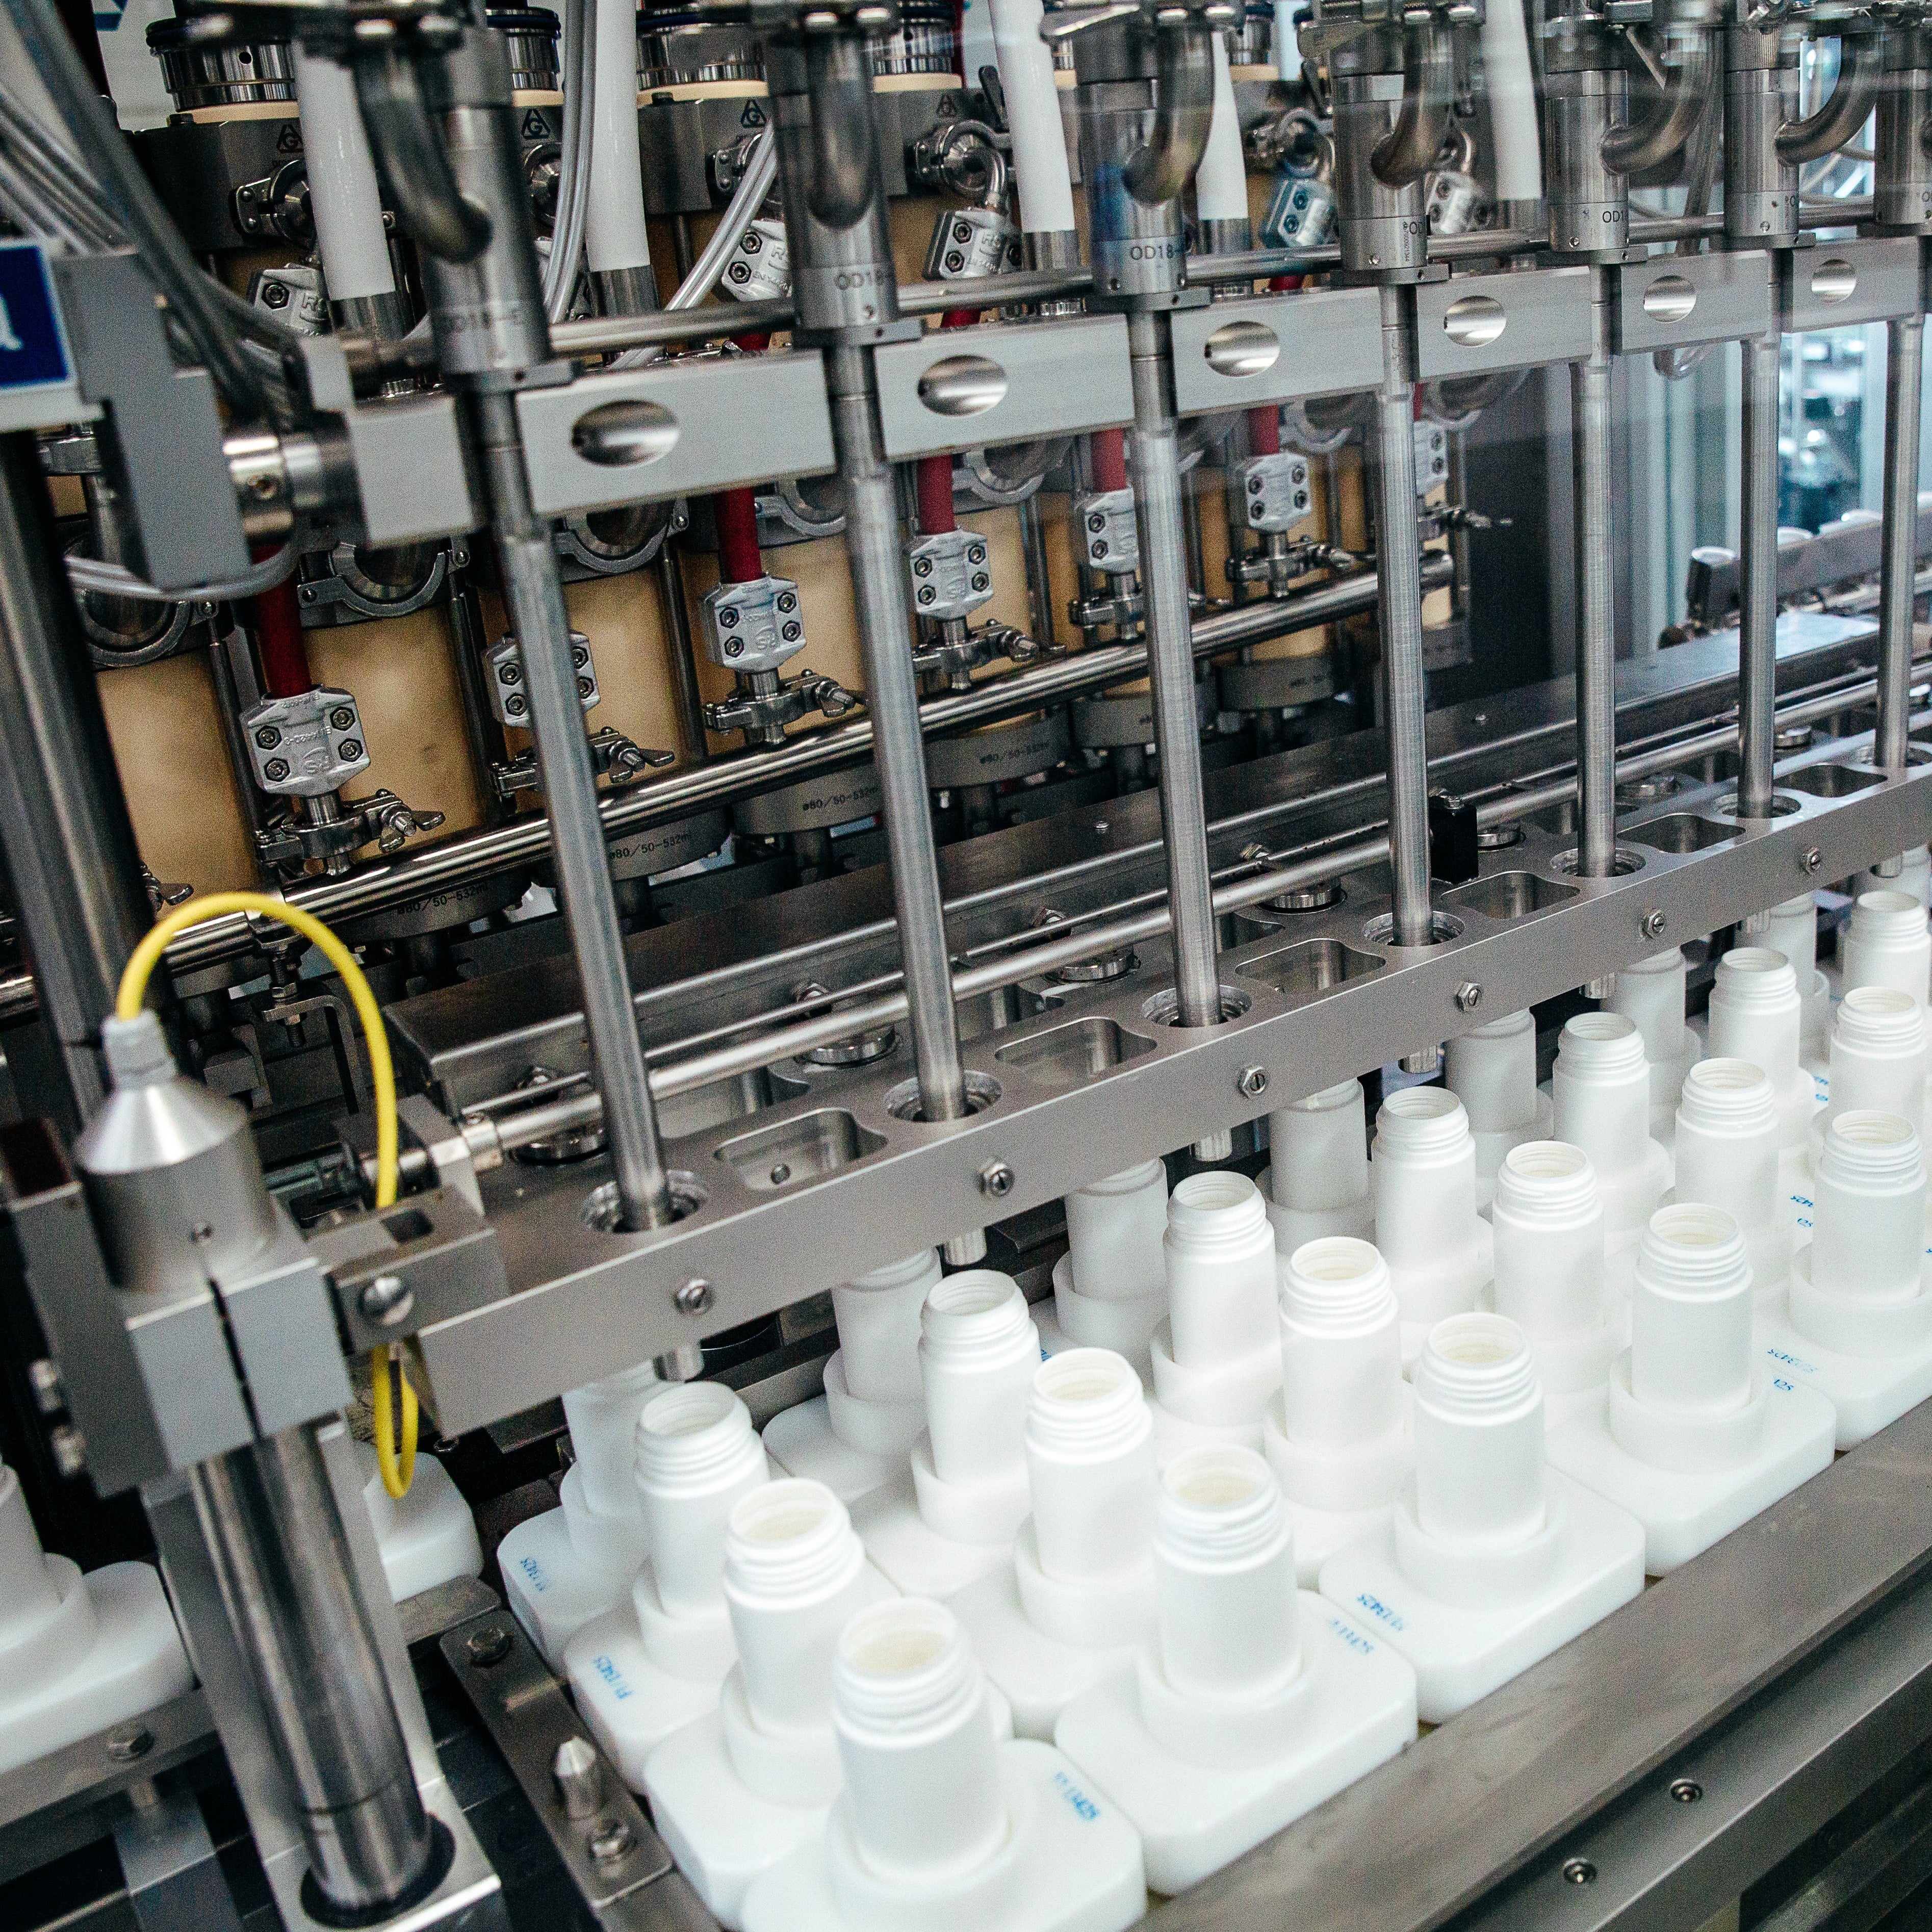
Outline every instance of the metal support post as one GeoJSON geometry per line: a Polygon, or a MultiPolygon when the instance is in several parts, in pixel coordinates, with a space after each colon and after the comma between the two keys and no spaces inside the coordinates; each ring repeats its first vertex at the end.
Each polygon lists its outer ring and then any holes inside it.
{"type": "Polygon", "coordinates": [[[1606,878],[1613,871],[1615,850],[1615,604],[1612,571],[1610,454],[1612,292],[1607,270],[1593,268],[1592,350],[1588,358],[1570,364],[1575,548],[1577,608],[1576,695],[1580,804],[1576,870],[1585,877],[1606,878]]]}
{"type": "Polygon", "coordinates": [[[1773,791],[1777,601],[1779,388],[1782,338],[1775,329],[1743,343],[1739,676],[1739,765],[1737,811],[1742,818],[1765,818],[1771,814],[1773,791]]]}
{"type": "Polygon", "coordinates": [[[1916,313],[1888,322],[1877,712],[1874,761],[1886,769],[1900,770],[1907,760],[1911,668],[1913,651],[1914,583],[1921,443],[1921,411],[1924,316],[1916,313]]]}
{"type": "Polygon", "coordinates": [[[98,1108],[106,1090],[98,1042],[100,1022],[112,1012],[119,976],[134,947],[152,922],[133,831],[113,760],[93,670],[70,592],[53,577],[62,550],[50,524],[33,436],[18,433],[0,438],[0,836],[42,1007],[58,1048],[80,1123],[98,1108]]]}
{"type": "Polygon", "coordinates": [[[1413,426],[1414,354],[1408,292],[1400,286],[1385,284],[1380,290],[1384,379],[1378,394],[1376,471],[1379,572],[1378,607],[1383,670],[1394,944],[1403,946],[1427,945],[1432,937],[1426,802],[1427,783],[1419,529],[1417,518],[1413,426]]]}

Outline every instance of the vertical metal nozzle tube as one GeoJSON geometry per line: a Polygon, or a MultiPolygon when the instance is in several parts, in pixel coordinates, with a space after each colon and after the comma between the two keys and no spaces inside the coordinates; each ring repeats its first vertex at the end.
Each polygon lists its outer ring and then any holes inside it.
{"type": "Polygon", "coordinates": [[[629,1228],[663,1226],[674,1218],[673,1203],[640,1040],[570,643],[570,624],[549,528],[532,510],[512,398],[499,392],[476,395],[506,603],[522,651],[525,685],[551,836],[560,897],[579,974],[585,1022],[614,1169],[621,1225],[629,1228]]]}
{"type": "Polygon", "coordinates": [[[1414,438],[1414,355],[1406,311],[1408,297],[1400,286],[1384,286],[1380,291],[1384,378],[1378,394],[1376,473],[1378,562],[1378,610],[1383,671],[1394,943],[1400,946],[1426,945],[1432,934],[1426,802],[1427,785],[1419,526],[1417,513],[1414,438]]]}
{"type": "Polygon", "coordinates": [[[1913,639],[1914,584],[1920,454],[1924,316],[1916,313],[1888,322],[1877,712],[1874,761],[1886,769],[1901,769],[1906,763],[1913,639]]]}
{"type": "Polygon", "coordinates": [[[1743,343],[1742,486],[1741,495],[1738,814],[1747,819],[1769,817],[1773,794],[1778,560],[1778,424],[1781,338],[1775,330],[1743,343]]]}
{"type": "Polygon", "coordinates": [[[1576,699],[1579,784],[1578,871],[1586,877],[1608,877],[1613,869],[1615,848],[1615,604],[1612,562],[1610,286],[1606,271],[1594,268],[1592,273],[1592,341],[1590,356],[1570,365],[1575,565],[1576,579],[1576,699]]]}
{"type": "Polygon", "coordinates": [[[1182,502],[1178,424],[1172,394],[1172,352],[1168,318],[1160,313],[1133,313],[1127,319],[1135,412],[1132,483],[1139,532],[1142,605],[1147,637],[1175,970],[1178,1023],[1191,1028],[1215,1024],[1220,1019],[1216,946],[1208,851],[1182,502]]]}
{"type": "Polygon", "coordinates": [[[848,560],[860,625],[900,945],[923,1118],[934,1120],[959,1118],[967,1110],[920,719],[912,639],[892,474],[883,454],[870,352],[842,344],[826,350],[835,444],[844,494],[848,560]]]}
{"type": "Polygon", "coordinates": [[[361,1598],[338,1504],[313,1429],[305,1424],[196,1466],[189,1477],[194,1504],[217,1579],[296,1808],[314,1882],[326,1902],[340,1913],[371,1913],[406,1897],[426,1878],[436,1851],[366,1608],[361,1598]]]}

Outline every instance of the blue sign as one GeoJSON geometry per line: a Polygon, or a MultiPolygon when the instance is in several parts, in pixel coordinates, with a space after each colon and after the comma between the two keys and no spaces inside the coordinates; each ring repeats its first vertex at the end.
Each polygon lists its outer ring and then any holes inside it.
{"type": "Polygon", "coordinates": [[[64,383],[70,374],[66,348],[43,253],[38,245],[28,241],[0,244],[0,392],[64,383]]]}

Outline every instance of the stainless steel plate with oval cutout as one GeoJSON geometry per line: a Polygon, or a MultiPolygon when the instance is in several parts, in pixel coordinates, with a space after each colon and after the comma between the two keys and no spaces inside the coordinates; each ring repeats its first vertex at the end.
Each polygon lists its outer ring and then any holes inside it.
{"type": "Polygon", "coordinates": [[[674,448],[681,431],[676,418],[659,402],[640,397],[614,400],[595,406],[578,418],[571,429],[572,447],[586,461],[609,467],[640,466],[661,460],[674,448]]]}
{"type": "Polygon", "coordinates": [[[994,407],[1006,397],[1010,386],[1006,374],[998,363],[982,355],[964,354],[947,356],[929,366],[917,381],[916,394],[922,405],[934,413],[947,417],[976,416],[994,407]]]}

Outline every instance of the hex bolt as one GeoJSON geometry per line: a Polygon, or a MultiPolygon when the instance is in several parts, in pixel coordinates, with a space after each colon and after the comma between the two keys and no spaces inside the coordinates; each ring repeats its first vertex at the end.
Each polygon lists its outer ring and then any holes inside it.
{"type": "Polygon", "coordinates": [[[1699,1802],[1704,1794],[1702,1785],[1694,1779],[1685,1778],[1673,1780],[1668,1788],[1670,1797],[1680,1804],[1689,1804],[1699,1802]]]}
{"type": "Polygon", "coordinates": [[[502,1662],[509,1654],[512,1640],[506,1628],[494,1622],[472,1631],[466,1640],[465,1652],[472,1666],[488,1670],[502,1662]]]}
{"type": "Polygon", "coordinates": [[[1562,1876],[1568,1883],[1577,1886],[1586,1886],[1594,1882],[1598,1875],[1597,1868],[1592,1861],[1579,1857],[1568,1859],[1562,1868],[1562,1876]]]}
{"type": "Polygon", "coordinates": [[[1816,873],[1822,868],[1822,856],[1820,848],[1814,844],[1806,848],[1802,855],[1801,863],[1802,869],[1808,874],[1816,873]]]}
{"type": "Polygon", "coordinates": [[[521,718],[527,710],[527,700],[520,693],[511,694],[505,699],[504,707],[506,715],[514,718],[521,718]]]}
{"type": "Polygon", "coordinates": [[[354,710],[345,706],[338,706],[332,710],[329,715],[329,723],[332,728],[339,731],[352,729],[356,725],[356,718],[354,710]]]}
{"type": "Polygon", "coordinates": [[[969,562],[975,566],[983,564],[986,560],[986,550],[983,545],[976,544],[969,547],[967,554],[969,562]]]}
{"type": "Polygon", "coordinates": [[[338,747],[339,755],[345,760],[353,760],[363,756],[364,748],[360,741],[352,739],[343,740],[338,747]]]}
{"type": "Polygon", "coordinates": [[[701,1315],[710,1309],[716,1298],[711,1283],[704,1279],[694,1277],[684,1282],[675,1292],[673,1297],[674,1305],[680,1313],[693,1316],[701,1315]]]}
{"type": "Polygon", "coordinates": [[[727,607],[718,611],[718,621],[722,628],[736,628],[740,621],[740,614],[735,608],[727,607]]]}
{"type": "Polygon", "coordinates": [[[1666,927],[1666,915],[1661,908],[1652,908],[1645,912],[1640,922],[1640,932],[1646,939],[1654,939],[1662,936],[1666,927]]]}
{"type": "Polygon", "coordinates": [[[802,627],[796,620],[788,621],[782,628],[782,637],[785,642],[798,642],[802,636],[802,627]]]}
{"type": "Polygon", "coordinates": [[[572,647],[572,657],[574,668],[580,670],[589,664],[589,651],[581,645],[572,647]]]}
{"type": "Polygon", "coordinates": [[[280,782],[290,777],[290,766],[286,760],[278,758],[267,761],[263,768],[263,775],[266,780],[272,783],[280,782]]]}
{"type": "Polygon", "coordinates": [[[72,1480],[81,1475],[86,1467],[86,1444],[80,1429],[69,1423],[59,1425],[50,1432],[49,1442],[57,1472],[64,1479],[72,1480]]]}
{"type": "Polygon", "coordinates": [[[28,1374],[37,1407],[42,1414],[52,1416],[65,1406],[65,1396],[62,1380],[57,1365],[50,1359],[40,1358],[30,1364],[28,1374]]]}
{"type": "Polygon", "coordinates": [[[934,602],[936,594],[934,586],[929,584],[921,585],[917,592],[917,601],[922,604],[929,604],[934,602]]]}
{"type": "Polygon", "coordinates": [[[413,1307],[413,1293],[403,1277],[396,1274],[386,1273],[376,1276],[364,1286],[358,1298],[358,1307],[364,1317],[385,1327],[393,1327],[407,1318],[413,1307]]]}
{"type": "Polygon", "coordinates": [[[593,1861],[600,1864],[613,1864],[628,1856],[634,1846],[634,1835],[628,1823],[620,1819],[598,1825],[587,1840],[587,1848],[593,1861]]]}
{"type": "Polygon", "coordinates": [[[279,729],[272,725],[266,725],[258,728],[255,734],[255,742],[258,748],[266,750],[273,749],[280,741],[281,734],[279,729]]]}
{"type": "Polygon", "coordinates": [[[1002,1198],[1010,1193],[1015,1184],[1016,1176],[1011,1167],[1004,1161],[995,1160],[989,1162],[980,1170],[978,1178],[980,1190],[991,1198],[1002,1198]]]}
{"type": "Polygon", "coordinates": [[[585,1738],[573,1736],[559,1744],[553,1759],[552,1778],[566,1816],[579,1820],[594,1817],[601,1807],[604,1785],[602,1762],[594,1747],[585,1738]]]}
{"type": "Polygon", "coordinates": [[[1472,1011],[1480,1005],[1482,997],[1482,988],[1479,983],[1466,980],[1458,986],[1454,994],[1455,1002],[1460,1010],[1466,1013],[1472,1011]]]}
{"type": "Polygon", "coordinates": [[[796,608],[797,599],[795,595],[790,592],[783,592],[776,598],[776,607],[781,613],[788,614],[796,608]]]}
{"type": "Polygon", "coordinates": [[[514,686],[520,682],[522,676],[521,665],[512,658],[500,664],[497,674],[500,683],[507,686],[514,686]]]}
{"type": "Polygon", "coordinates": [[[1258,1065],[1250,1065],[1242,1068],[1236,1077],[1237,1090],[1244,1096],[1251,1099],[1258,1098],[1267,1090],[1269,1083],[1269,1076],[1266,1069],[1258,1065]]]}
{"type": "Polygon", "coordinates": [[[727,639],[724,643],[724,652],[727,656],[734,658],[742,655],[744,646],[743,640],[734,638],[727,639]]]}
{"type": "Polygon", "coordinates": [[[132,1762],[145,1756],[153,1748],[155,1741],[151,1730],[137,1720],[109,1730],[104,1742],[107,1756],[116,1762],[132,1762]]]}
{"type": "Polygon", "coordinates": [[[579,676],[577,681],[578,691],[580,699],[587,699],[592,695],[596,686],[588,676],[579,676]]]}

